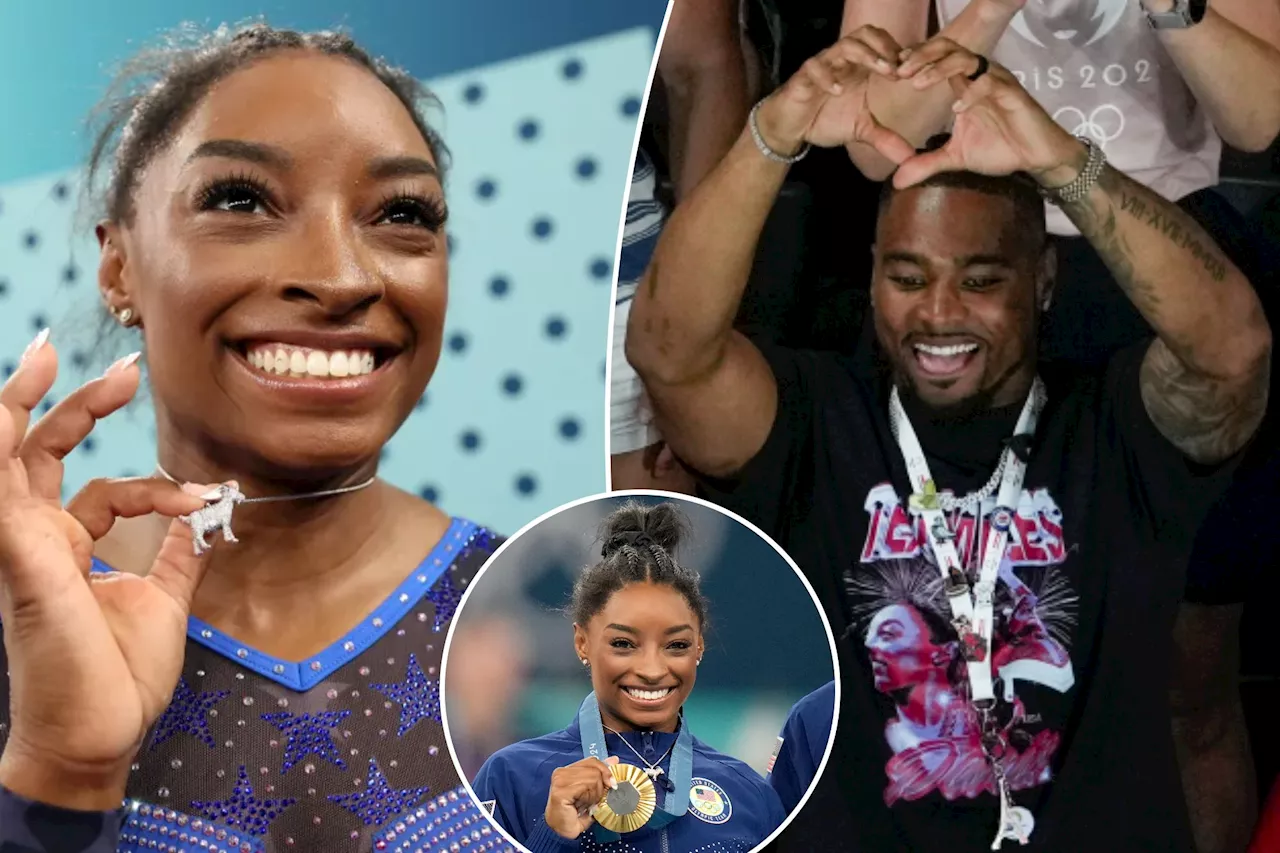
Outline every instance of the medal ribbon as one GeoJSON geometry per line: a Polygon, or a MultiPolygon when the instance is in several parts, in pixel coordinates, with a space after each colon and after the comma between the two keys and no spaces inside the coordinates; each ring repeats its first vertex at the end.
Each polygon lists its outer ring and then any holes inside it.
{"type": "MultiPolygon", "coordinates": [[[[1009,449],[1005,449],[1006,464],[997,495],[997,506],[992,514],[978,580],[972,590],[954,544],[954,537],[943,514],[923,450],[902,406],[897,387],[891,391],[890,414],[914,492],[909,503],[924,517],[926,534],[943,579],[954,624],[964,647],[973,702],[988,702],[994,699],[991,653],[995,584],[1008,542],[1008,535],[1021,494],[1026,468],[1026,462],[1009,449]]],[[[1033,434],[1045,400],[1044,385],[1037,376],[1015,427],[1015,436],[1033,434]]]]}
{"type": "MultiPolygon", "coordinates": [[[[686,813],[688,808],[687,800],[692,780],[692,735],[682,716],[676,742],[673,750],[667,775],[675,789],[671,791],[664,791],[662,806],[658,808],[646,823],[644,828],[653,829],[662,828],[686,813]]],[[[609,757],[605,744],[605,736],[597,699],[592,691],[583,701],[578,712],[578,721],[583,757],[595,757],[602,761],[609,757]]],[[[620,839],[620,835],[597,824],[592,827],[597,842],[606,843],[620,839]]]]}

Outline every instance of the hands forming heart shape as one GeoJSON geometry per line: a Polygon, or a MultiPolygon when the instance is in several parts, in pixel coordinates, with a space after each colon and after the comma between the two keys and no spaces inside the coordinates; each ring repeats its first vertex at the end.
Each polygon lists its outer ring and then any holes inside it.
{"type": "Polygon", "coordinates": [[[833,147],[855,142],[867,144],[899,167],[892,180],[898,189],[914,185],[939,172],[964,170],[989,175],[1005,175],[1024,171],[1047,185],[1047,177],[1067,166],[1083,164],[1085,147],[1058,125],[1020,84],[1009,71],[978,56],[948,38],[938,37],[913,50],[903,50],[887,31],[867,25],[840,39],[836,44],[813,57],[761,104],[757,114],[758,128],[769,147],[781,153],[794,152],[806,143],[819,147],[833,147]],[[873,75],[920,90],[947,84],[956,98],[953,107],[955,117],[950,140],[938,150],[920,153],[896,131],[881,124],[869,108],[867,94],[873,75]]]}

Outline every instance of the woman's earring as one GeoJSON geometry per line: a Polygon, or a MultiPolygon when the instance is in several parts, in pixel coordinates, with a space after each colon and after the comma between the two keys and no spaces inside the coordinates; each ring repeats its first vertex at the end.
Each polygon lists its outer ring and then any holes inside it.
{"type": "Polygon", "coordinates": [[[589,663],[587,659],[581,657],[580,661],[584,668],[589,667],[589,663]]]}
{"type": "Polygon", "coordinates": [[[133,325],[134,313],[131,308],[126,307],[122,309],[111,308],[111,312],[122,326],[127,327],[133,325]]]}

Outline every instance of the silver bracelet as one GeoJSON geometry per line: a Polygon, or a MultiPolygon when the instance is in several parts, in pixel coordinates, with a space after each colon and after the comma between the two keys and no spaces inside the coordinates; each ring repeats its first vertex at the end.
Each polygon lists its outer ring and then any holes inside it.
{"type": "Polygon", "coordinates": [[[806,141],[796,154],[789,156],[781,155],[768,146],[758,128],[757,113],[763,103],[763,99],[750,110],[748,125],[753,139],[760,153],[768,159],[783,164],[793,164],[804,158],[811,149],[811,145],[806,141]]]}
{"type": "Polygon", "coordinates": [[[1069,184],[1053,189],[1040,188],[1040,194],[1049,202],[1060,207],[1076,202],[1084,198],[1097,183],[1107,163],[1106,157],[1100,146],[1087,137],[1077,136],[1076,138],[1085,145],[1088,153],[1086,163],[1079,173],[1069,184]]]}

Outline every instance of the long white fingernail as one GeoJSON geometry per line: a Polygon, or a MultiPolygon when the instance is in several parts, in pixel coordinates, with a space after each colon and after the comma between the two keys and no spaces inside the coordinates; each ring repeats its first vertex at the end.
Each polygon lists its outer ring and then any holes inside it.
{"type": "Polygon", "coordinates": [[[114,363],[107,369],[106,374],[118,373],[126,369],[136,363],[141,356],[142,352],[138,351],[130,354],[120,359],[114,363]]]}
{"type": "Polygon", "coordinates": [[[50,329],[46,326],[38,334],[25,350],[20,360],[24,362],[42,348],[43,348],[48,341],[50,336],[50,329]]]}

